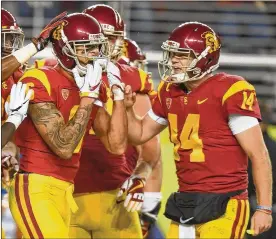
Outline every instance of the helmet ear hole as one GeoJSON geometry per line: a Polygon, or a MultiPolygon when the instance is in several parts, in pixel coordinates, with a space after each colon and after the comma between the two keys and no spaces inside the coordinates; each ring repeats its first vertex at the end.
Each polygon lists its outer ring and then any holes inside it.
{"type": "Polygon", "coordinates": [[[62,53],[66,55],[68,54],[69,50],[66,46],[62,48],[62,53]]]}
{"type": "Polygon", "coordinates": [[[208,58],[208,59],[205,65],[207,65],[211,62],[212,62],[213,59],[212,58],[208,58]]]}

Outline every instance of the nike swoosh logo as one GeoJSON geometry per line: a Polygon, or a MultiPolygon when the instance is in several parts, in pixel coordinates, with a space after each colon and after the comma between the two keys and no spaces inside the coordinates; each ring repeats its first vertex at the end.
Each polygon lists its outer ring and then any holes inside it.
{"type": "Polygon", "coordinates": [[[143,182],[141,180],[137,181],[140,183],[134,187],[128,191],[130,192],[128,193],[131,193],[138,189],[145,187],[144,186],[143,182]]]}
{"type": "Polygon", "coordinates": [[[202,104],[208,100],[208,98],[205,99],[200,101],[199,99],[197,102],[197,104],[202,104]]]}
{"type": "Polygon", "coordinates": [[[182,219],[182,215],[180,218],[180,223],[184,223],[183,224],[187,222],[192,220],[194,217],[191,217],[185,220],[182,219]]]}

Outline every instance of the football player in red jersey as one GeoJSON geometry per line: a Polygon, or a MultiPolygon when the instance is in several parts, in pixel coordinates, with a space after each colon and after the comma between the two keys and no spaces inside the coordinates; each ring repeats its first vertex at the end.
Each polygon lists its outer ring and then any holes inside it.
{"type": "Polygon", "coordinates": [[[119,80],[120,76],[107,72],[108,78],[114,98],[114,104],[113,109],[115,117],[110,117],[101,107],[106,98],[105,85],[101,83],[102,67],[99,62],[99,58],[104,58],[107,51],[107,42],[100,25],[94,18],[83,13],[75,13],[67,16],[63,19],[63,23],[56,28],[51,35],[51,42],[59,63],[56,67],[47,67],[26,71],[19,81],[33,89],[34,94],[30,101],[28,115],[16,132],[16,143],[21,149],[20,169],[11,185],[9,196],[10,207],[14,218],[25,238],[68,238],[71,213],[76,211],[77,207],[72,196],[73,190],[73,182],[78,169],[84,133],[94,121],[95,131],[106,148],[114,153],[122,153],[127,145],[126,134],[127,122],[123,98],[122,85],[119,80]]]}
{"type": "Polygon", "coordinates": [[[130,94],[125,100],[128,115],[129,139],[133,144],[142,144],[169,126],[170,139],[174,146],[174,154],[180,191],[172,194],[167,202],[165,215],[172,220],[167,238],[243,238],[249,219],[249,207],[247,197],[247,171],[248,157],[251,158],[258,201],[258,207],[251,220],[251,228],[256,235],[271,228],[271,203],[272,197],[271,164],[263,139],[258,121],[261,117],[254,87],[240,76],[224,73],[212,74],[219,65],[219,61],[221,44],[218,36],[211,28],[204,24],[196,22],[187,22],[174,29],[168,40],[163,43],[164,57],[159,63],[159,70],[162,80],[158,88],[158,96],[155,100],[151,111],[142,119],[137,118],[132,106],[135,99],[135,94],[130,94]]]}
{"type": "MultiPolygon", "coordinates": [[[[139,171],[135,171],[136,175],[131,176],[133,170],[129,166],[130,159],[125,159],[125,154],[115,155],[107,151],[94,133],[94,124],[84,140],[84,145],[80,163],[80,167],[75,180],[75,192],[74,197],[79,208],[78,212],[72,216],[70,232],[70,237],[75,238],[141,238],[142,235],[138,212],[128,212],[124,207],[123,199],[116,203],[116,196],[120,187],[126,180],[133,185],[133,193],[140,198],[133,199],[142,203],[144,182],[152,170],[152,166],[143,161],[139,165],[146,167],[149,171],[143,176],[139,171]],[[90,209],[90,205],[94,205],[92,212],[90,209]],[[135,194],[138,190],[139,193],[135,194]],[[135,185],[137,186],[135,191],[135,185]]],[[[147,93],[153,89],[152,81],[145,72],[136,68],[116,63],[119,58],[123,44],[124,28],[124,24],[118,12],[106,5],[99,4],[88,8],[84,12],[96,18],[100,23],[109,42],[109,56],[119,69],[120,71],[122,82],[131,86],[133,91],[139,92],[140,103],[145,105],[139,108],[139,114],[144,115],[151,106],[147,93]]],[[[144,152],[147,152],[143,159],[147,161],[149,157],[158,161],[160,152],[158,138],[154,138],[150,143],[144,146],[144,152]]],[[[111,111],[113,102],[109,96],[106,106],[110,113],[115,114],[111,111]]],[[[134,167],[139,156],[134,147],[133,151],[134,167]]],[[[136,210],[140,204],[136,203],[135,207],[127,209],[130,210],[136,210]]],[[[107,83],[105,74],[103,74],[103,81],[107,83]]],[[[111,67],[108,64],[107,68],[111,67]]]]}
{"type": "MultiPolygon", "coordinates": [[[[18,25],[17,21],[10,12],[2,8],[1,11],[1,31],[2,43],[1,47],[2,53],[1,52],[2,61],[1,78],[2,76],[1,93],[1,106],[2,104],[1,118],[2,124],[6,121],[7,117],[4,110],[4,106],[7,101],[11,91],[12,85],[17,82],[23,73],[21,66],[27,62],[29,58],[40,50],[44,49],[48,42],[50,33],[56,26],[62,22],[62,18],[64,17],[66,13],[63,13],[52,20],[43,30],[37,38],[33,38],[33,42],[23,48],[24,34],[22,30],[18,25]]],[[[13,117],[9,117],[9,123],[3,125],[2,130],[2,143],[11,138],[14,132],[24,118],[14,116],[19,115],[15,113],[13,117]]],[[[25,101],[24,107],[20,109],[24,111],[27,110],[26,104],[27,106],[28,101],[25,101]]]]}

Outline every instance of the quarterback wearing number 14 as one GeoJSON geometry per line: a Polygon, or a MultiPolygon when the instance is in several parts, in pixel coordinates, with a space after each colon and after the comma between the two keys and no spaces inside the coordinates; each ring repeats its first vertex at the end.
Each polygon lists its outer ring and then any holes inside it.
{"type": "Polygon", "coordinates": [[[272,222],[271,213],[272,197],[271,166],[269,156],[261,132],[259,124],[261,117],[254,87],[240,76],[223,73],[213,74],[219,65],[221,42],[214,30],[204,24],[196,22],[187,22],[174,29],[168,40],[162,44],[163,53],[163,60],[159,62],[159,70],[162,80],[158,88],[158,95],[155,99],[152,108],[144,118],[140,119],[136,116],[132,106],[135,101],[135,94],[128,95],[125,100],[128,116],[129,138],[132,143],[137,145],[145,142],[169,126],[170,139],[174,146],[174,155],[179,186],[179,192],[171,194],[166,205],[165,216],[172,220],[167,238],[243,238],[249,221],[249,206],[247,198],[247,187],[248,179],[247,172],[248,158],[251,158],[258,203],[257,209],[251,220],[251,228],[256,236],[270,228],[272,222]]]}

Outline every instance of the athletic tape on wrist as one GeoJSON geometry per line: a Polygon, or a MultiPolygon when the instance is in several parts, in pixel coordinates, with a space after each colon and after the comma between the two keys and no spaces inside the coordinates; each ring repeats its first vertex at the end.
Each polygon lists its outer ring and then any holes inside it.
{"type": "Polygon", "coordinates": [[[34,44],[32,43],[29,44],[18,50],[12,53],[12,55],[16,58],[19,63],[23,64],[27,62],[33,55],[37,53],[37,50],[34,44]]]}
{"type": "Polygon", "coordinates": [[[124,92],[119,88],[115,88],[117,89],[113,89],[112,92],[114,96],[114,101],[117,101],[125,99],[124,98],[124,92]]]}
{"type": "Polygon", "coordinates": [[[7,122],[9,122],[15,125],[16,130],[17,129],[23,120],[22,121],[22,116],[18,114],[14,114],[14,115],[9,116],[6,121],[7,122]]]}

